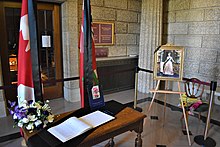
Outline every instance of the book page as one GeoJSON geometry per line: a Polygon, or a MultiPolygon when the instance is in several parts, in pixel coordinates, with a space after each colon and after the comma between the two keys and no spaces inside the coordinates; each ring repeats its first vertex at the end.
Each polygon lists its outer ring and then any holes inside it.
{"type": "Polygon", "coordinates": [[[94,128],[107,122],[114,119],[115,118],[107,114],[100,111],[96,111],[94,112],[89,114],[81,117],[79,119],[89,125],[93,128],[94,128]]]}
{"type": "Polygon", "coordinates": [[[48,131],[52,134],[57,138],[63,142],[65,142],[85,132],[92,128],[92,127],[81,121],[78,118],[74,117],[70,117],[70,118],[59,124],[55,126],[48,129],[48,131]]]}

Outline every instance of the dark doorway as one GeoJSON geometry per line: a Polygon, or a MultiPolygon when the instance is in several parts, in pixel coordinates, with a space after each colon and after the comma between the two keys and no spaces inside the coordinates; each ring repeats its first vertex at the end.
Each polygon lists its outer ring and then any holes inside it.
{"type": "MultiPolygon", "coordinates": [[[[43,74],[46,80],[53,80],[62,78],[61,47],[60,22],[60,5],[54,4],[42,3],[37,4],[38,33],[40,57],[40,62],[43,74]],[[49,36],[51,45],[46,47],[42,46],[42,36],[49,36]]],[[[17,58],[19,37],[21,3],[15,2],[8,2],[2,1],[4,2],[0,2],[0,20],[1,22],[0,27],[0,31],[3,33],[0,35],[1,45],[0,43],[3,77],[4,85],[17,85],[17,58]]],[[[58,98],[63,96],[62,83],[53,83],[51,84],[44,84],[44,99],[49,99],[58,98]]],[[[6,89],[5,92],[6,100],[17,101],[17,91],[16,87],[11,89],[6,89]]]]}

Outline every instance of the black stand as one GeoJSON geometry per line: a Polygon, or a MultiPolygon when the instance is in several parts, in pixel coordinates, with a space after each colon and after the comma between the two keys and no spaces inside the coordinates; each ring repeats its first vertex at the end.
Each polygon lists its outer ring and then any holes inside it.
{"type": "Polygon", "coordinates": [[[211,81],[210,90],[211,96],[209,102],[209,109],[208,111],[206,124],[204,136],[203,135],[199,135],[194,137],[194,140],[197,144],[202,145],[206,147],[215,147],[216,145],[216,144],[215,140],[209,137],[207,137],[208,132],[210,123],[211,112],[212,108],[213,101],[215,90],[216,92],[217,82],[211,81]]]}
{"type": "Polygon", "coordinates": [[[199,145],[202,145],[206,147],[215,147],[216,145],[215,139],[214,141],[212,138],[208,137],[204,140],[204,136],[203,135],[199,135],[194,137],[194,141],[199,145]]]}
{"type": "Polygon", "coordinates": [[[142,112],[142,108],[138,107],[137,106],[137,99],[138,89],[137,91],[138,83],[138,76],[139,68],[140,67],[136,66],[135,73],[135,91],[134,102],[134,106],[133,106],[135,110],[140,111],[138,112],[142,112]]]}
{"type": "Polygon", "coordinates": [[[135,89],[134,104],[134,109],[140,112],[142,112],[142,108],[138,107],[137,106],[137,97],[138,89],[137,91],[138,83],[138,75],[139,71],[150,72],[148,73],[153,73],[153,71],[148,70],[140,68],[137,66],[136,65],[135,76],[135,89]]]}

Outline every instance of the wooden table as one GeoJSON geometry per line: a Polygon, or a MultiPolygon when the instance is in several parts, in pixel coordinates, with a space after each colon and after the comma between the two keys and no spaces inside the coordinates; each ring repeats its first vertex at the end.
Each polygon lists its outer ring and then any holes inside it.
{"type": "MultiPolygon", "coordinates": [[[[113,120],[99,127],[98,127],[84,138],[78,145],[79,146],[91,146],[102,142],[108,139],[110,139],[118,135],[128,131],[134,131],[137,133],[137,137],[135,140],[135,146],[137,147],[141,147],[142,145],[141,133],[143,132],[143,122],[146,115],[143,114],[131,108],[127,107],[126,107],[118,113],[115,115],[116,119],[113,120]]],[[[27,142],[28,142],[29,138],[35,134],[36,134],[36,132],[29,134],[25,129],[24,131],[24,137],[27,142]]],[[[57,120],[69,114],[70,113],[65,113],[60,115],[55,119],[57,120]]],[[[33,143],[31,146],[35,146],[33,143]]],[[[40,145],[35,145],[38,146],[40,145]]]]}

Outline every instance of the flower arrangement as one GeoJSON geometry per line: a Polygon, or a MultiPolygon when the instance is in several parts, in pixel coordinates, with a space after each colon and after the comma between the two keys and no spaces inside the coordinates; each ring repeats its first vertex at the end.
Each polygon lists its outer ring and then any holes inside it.
{"type": "Polygon", "coordinates": [[[14,122],[14,128],[17,124],[18,127],[22,127],[26,129],[31,133],[35,129],[40,129],[46,127],[48,123],[52,123],[54,120],[54,116],[51,111],[51,109],[48,103],[50,102],[48,100],[44,103],[40,101],[37,102],[29,101],[24,100],[21,105],[21,106],[16,105],[16,102],[11,102],[9,101],[10,106],[9,111],[12,116],[13,116],[14,122]]]}

